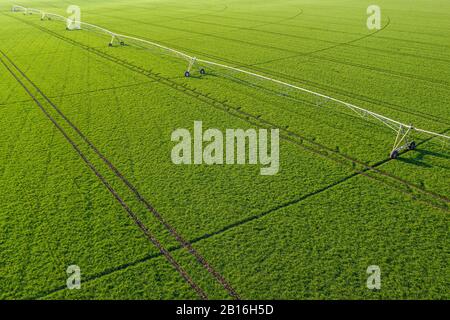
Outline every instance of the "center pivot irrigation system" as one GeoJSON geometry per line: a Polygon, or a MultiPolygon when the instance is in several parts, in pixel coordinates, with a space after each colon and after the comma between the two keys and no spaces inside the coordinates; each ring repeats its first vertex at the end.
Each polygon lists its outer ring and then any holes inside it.
{"type": "Polygon", "coordinates": [[[111,39],[108,45],[111,47],[115,44],[125,46],[125,40],[131,44],[144,45],[159,49],[183,59],[187,60],[188,64],[187,70],[184,72],[185,77],[190,77],[194,67],[198,67],[198,70],[201,75],[206,75],[206,69],[200,65],[220,68],[257,79],[261,80],[300,92],[308,94],[324,100],[333,102],[340,106],[345,107],[353,111],[363,118],[372,118],[382,123],[394,131],[396,135],[395,141],[390,156],[392,159],[396,159],[402,150],[414,150],[416,147],[416,143],[410,139],[410,133],[415,132],[425,134],[432,137],[439,138],[448,143],[450,140],[450,136],[430,131],[417,128],[410,124],[405,124],[387,117],[344,101],[279,80],[249,71],[211,61],[196,58],[187,54],[151,41],[116,33],[101,27],[91,24],[79,21],[75,21],[60,15],[32,8],[26,8],[22,6],[15,5],[11,8],[13,12],[21,12],[26,15],[29,14],[37,14],[41,16],[41,20],[57,20],[65,22],[68,30],[87,30],[110,36],[111,39]]]}

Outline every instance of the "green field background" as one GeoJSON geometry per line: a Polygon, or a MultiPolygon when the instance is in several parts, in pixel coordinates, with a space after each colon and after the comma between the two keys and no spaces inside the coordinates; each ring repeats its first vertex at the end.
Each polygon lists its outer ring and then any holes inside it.
{"type": "MultiPolygon", "coordinates": [[[[65,15],[67,6],[73,3],[81,7],[82,20],[121,33],[157,42],[204,59],[240,67],[338,98],[403,122],[441,133],[450,133],[450,3],[446,1],[426,1],[378,0],[382,13],[382,30],[370,32],[366,25],[368,1],[344,0],[213,1],[149,0],[7,1],[0,2],[0,48],[124,174],[152,204],[233,286],[243,299],[449,299],[449,220],[450,174],[449,149],[437,139],[415,135],[419,148],[394,161],[387,160],[396,135],[388,128],[334,105],[317,106],[314,97],[292,93],[294,100],[278,94],[283,89],[263,82],[249,84],[250,78],[233,75],[219,68],[185,79],[186,62],[157,50],[146,50],[131,45],[108,47],[110,38],[87,31],[66,31],[62,22],[40,20],[38,16],[9,12],[13,3],[65,15]],[[171,161],[171,133],[178,128],[193,129],[193,122],[202,120],[204,128],[262,128],[267,121],[284,130],[280,145],[280,172],[274,176],[259,176],[259,166],[175,166],[171,161]],[[382,271],[382,290],[367,290],[367,266],[378,265],[382,271]],[[302,143],[292,143],[288,132],[302,136],[302,143]],[[360,174],[368,165],[383,171],[360,174]],[[356,162],[339,162],[345,156],[356,162]],[[137,68],[126,68],[119,60],[137,68]]],[[[137,227],[3,65],[0,69],[0,299],[197,299],[196,294],[137,227]],[[73,263],[82,268],[82,289],[66,289],[66,268],[73,263]]],[[[87,148],[82,149],[112,182],[124,199],[211,298],[231,298],[160,225],[87,148]]]]}

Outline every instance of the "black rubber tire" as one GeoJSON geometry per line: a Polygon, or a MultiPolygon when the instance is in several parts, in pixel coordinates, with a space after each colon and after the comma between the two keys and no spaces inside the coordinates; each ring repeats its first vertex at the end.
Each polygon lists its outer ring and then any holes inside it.
{"type": "Polygon", "coordinates": [[[206,73],[205,69],[201,68],[203,69],[200,69],[200,73],[201,75],[205,75],[206,73]]]}
{"type": "Polygon", "coordinates": [[[416,145],[415,141],[411,141],[413,142],[409,143],[408,148],[410,150],[415,150],[417,146],[416,145]]]}
{"type": "Polygon", "coordinates": [[[190,72],[188,71],[186,71],[184,75],[186,76],[184,77],[190,77],[190,72]]]}
{"type": "Polygon", "coordinates": [[[108,46],[111,47],[114,45],[111,43],[109,43],[108,46]]]}
{"type": "Polygon", "coordinates": [[[397,150],[393,150],[390,155],[390,158],[393,159],[397,159],[399,154],[399,151],[397,150]]]}
{"type": "Polygon", "coordinates": [[[120,43],[121,46],[124,46],[125,44],[122,40],[120,43]]]}

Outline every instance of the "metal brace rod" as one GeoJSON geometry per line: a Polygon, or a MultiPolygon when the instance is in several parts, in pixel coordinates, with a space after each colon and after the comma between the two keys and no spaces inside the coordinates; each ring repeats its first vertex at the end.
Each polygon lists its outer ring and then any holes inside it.
{"type": "Polygon", "coordinates": [[[195,57],[193,57],[190,61],[188,67],[187,72],[191,72],[192,69],[196,62],[197,58],[195,57]]]}
{"type": "Polygon", "coordinates": [[[113,46],[114,41],[115,39],[115,35],[112,35],[111,42],[110,40],[109,46],[113,46]]]}
{"type": "Polygon", "coordinates": [[[112,37],[110,42],[109,45],[111,48],[114,44],[115,39],[116,40],[118,44],[122,45],[121,46],[125,45],[123,41],[116,35],[118,34],[111,34],[111,38],[112,37]]]}
{"type": "Polygon", "coordinates": [[[397,136],[393,147],[393,151],[399,148],[400,148],[401,145],[403,141],[405,141],[405,145],[408,144],[408,140],[407,137],[410,132],[411,132],[412,126],[407,127],[406,133],[405,131],[405,127],[401,125],[399,128],[397,136]]]}
{"type": "Polygon", "coordinates": [[[396,159],[401,151],[406,149],[413,150],[417,147],[414,141],[409,142],[408,140],[408,136],[411,131],[415,129],[412,125],[406,126],[404,125],[400,125],[398,129],[396,138],[394,144],[393,148],[390,155],[391,159],[396,159]]]}

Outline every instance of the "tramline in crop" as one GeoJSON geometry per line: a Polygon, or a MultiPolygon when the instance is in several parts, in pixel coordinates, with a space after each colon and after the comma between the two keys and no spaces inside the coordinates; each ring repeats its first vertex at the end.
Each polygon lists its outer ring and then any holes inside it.
{"type": "Polygon", "coordinates": [[[196,67],[201,75],[206,75],[206,66],[213,68],[219,68],[224,71],[233,72],[242,75],[248,76],[256,80],[260,80],[292,90],[313,96],[334,103],[339,106],[351,110],[363,118],[370,118],[382,123],[390,129],[395,132],[396,137],[389,158],[396,159],[403,150],[414,150],[416,147],[416,142],[411,140],[411,133],[414,132],[440,139],[445,143],[450,143],[450,136],[415,127],[413,124],[406,124],[377,113],[333,97],[323,94],[283,81],[250,71],[212,61],[201,59],[155,42],[142,39],[113,32],[107,29],[88,23],[74,20],[57,14],[45,12],[41,10],[14,5],[11,12],[21,12],[25,14],[31,14],[35,13],[41,15],[41,20],[57,20],[65,22],[68,30],[82,29],[95,32],[112,37],[108,44],[111,48],[116,44],[124,46],[126,40],[130,45],[136,44],[142,47],[148,46],[162,50],[187,61],[188,65],[184,73],[185,77],[190,77],[193,69],[196,67]],[[76,23],[79,28],[71,28],[70,26],[76,23]]]}

